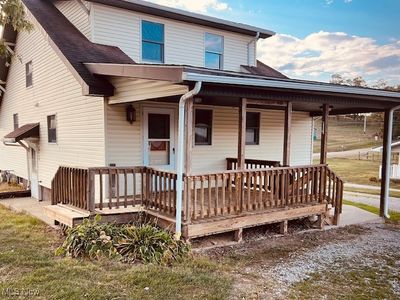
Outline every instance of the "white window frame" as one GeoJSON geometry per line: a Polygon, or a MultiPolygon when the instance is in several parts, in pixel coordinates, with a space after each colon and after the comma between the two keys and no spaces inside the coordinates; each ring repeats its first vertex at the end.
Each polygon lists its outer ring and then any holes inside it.
{"type": "Polygon", "coordinates": [[[140,19],[140,46],[140,59],[142,62],[156,64],[165,64],[166,56],[166,25],[163,23],[157,21],[146,19],[140,19]],[[162,44],[157,42],[149,41],[145,40],[148,42],[155,43],[162,45],[162,61],[158,61],[145,59],[143,57],[143,40],[144,42],[143,35],[143,22],[147,22],[157,24],[163,25],[163,42],[162,44]]]}
{"type": "Polygon", "coordinates": [[[224,68],[224,60],[225,42],[225,37],[222,35],[209,32],[204,32],[204,41],[203,39],[204,51],[203,53],[204,57],[204,67],[208,68],[206,65],[206,54],[207,52],[210,53],[217,54],[221,56],[220,64],[220,68],[215,70],[223,70],[224,68]],[[222,38],[222,52],[208,51],[207,51],[206,46],[206,37],[207,35],[211,35],[218,36],[222,38]]]}
{"type": "Polygon", "coordinates": [[[215,114],[215,112],[213,108],[205,106],[206,107],[196,106],[193,110],[193,126],[192,124],[193,131],[193,135],[192,133],[193,139],[192,141],[193,147],[208,147],[213,146],[214,142],[214,138],[215,122],[214,118],[215,114]],[[195,136],[196,122],[196,111],[199,110],[207,110],[211,111],[211,143],[209,144],[196,144],[195,136]]]}

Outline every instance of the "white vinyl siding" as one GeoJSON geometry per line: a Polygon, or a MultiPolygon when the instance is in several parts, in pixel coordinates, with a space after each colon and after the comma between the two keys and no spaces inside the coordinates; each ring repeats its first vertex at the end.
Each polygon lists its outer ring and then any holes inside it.
{"type": "MultiPolygon", "coordinates": [[[[238,128],[239,124],[238,115],[238,110],[234,108],[213,107],[213,133],[211,146],[194,146],[193,153],[193,172],[206,172],[226,169],[226,163],[225,159],[228,157],[237,157],[238,137],[238,128]]],[[[261,113],[260,118],[260,141],[259,145],[246,145],[246,158],[282,161],[283,151],[284,112],[280,111],[266,110],[248,110],[251,111],[258,111],[261,113]]],[[[292,122],[291,165],[305,165],[311,164],[312,138],[311,132],[312,124],[312,120],[307,113],[294,112],[292,122]]],[[[195,106],[202,108],[204,106],[195,106]]]]}
{"type": "MultiPolygon", "coordinates": [[[[62,12],[73,25],[77,28],[89,39],[91,39],[91,30],[90,17],[76,1],[63,1],[59,0],[54,3],[58,10],[62,12]]],[[[83,1],[85,3],[86,7],[90,7],[90,3],[83,1]]]]}
{"type": "MultiPolygon", "coordinates": [[[[38,156],[38,174],[40,185],[50,188],[52,178],[59,165],[82,166],[101,166],[105,164],[104,111],[104,98],[82,96],[82,88],[42,35],[41,31],[37,30],[30,33],[19,33],[16,44],[16,56],[22,60],[22,63],[16,57],[12,62],[7,81],[6,90],[0,109],[0,138],[13,130],[13,113],[18,112],[20,126],[29,123],[40,122],[40,136],[38,156]],[[47,115],[57,114],[57,143],[48,144],[47,127],[47,115]],[[32,60],[34,65],[34,84],[30,89],[25,88],[25,62],[32,60]]],[[[10,169],[15,171],[16,175],[27,179],[28,175],[27,169],[26,152],[22,147],[14,147],[6,146],[0,143],[0,169],[10,169]]]]}
{"type": "MultiPolygon", "coordinates": [[[[91,11],[93,23],[92,26],[92,41],[96,43],[118,46],[122,50],[136,62],[141,62],[141,33],[140,26],[141,20],[145,20],[164,24],[165,28],[165,63],[168,64],[190,65],[204,67],[205,59],[205,51],[204,40],[205,32],[220,35],[224,37],[224,46],[223,65],[225,70],[240,71],[240,65],[247,65],[248,55],[248,43],[252,40],[251,36],[243,35],[187,23],[161,18],[97,4],[92,4],[91,11]]],[[[255,53],[254,44],[252,42],[250,52],[255,53]]],[[[250,56],[254,59],[254,53],[250,56]]]]}
{"type": "MultiPolygon", "coordinates": [[[[177,105],[143,102],[135,105],[137,121],[132,124],[126,121],[125,112],[125,105],[107,105],[107,163],[114,163],[118,166],[143,165],[141,120],[142,114],[142,107],[148,106],[164,108],[169,107],[175,107],[177,116],[177,105]]],[[[238,112],[236,108],[196,106],[196,108],[209,109],[213,110],[212,145],[193,146],[193,173],[204,172],[221,171],[226,169],[226,157],[237,157],[238,125],[238,112]]],[[[251,158],[282,161],[283,151],[283,135],[284,113],[280,111],[264,110],[257,110],[261,112],[260,120],[260,145],[246,145],[246,157],[251,158]]],[[[311,164],[312,142],[312,120],[307,113],[294,112],[293,116],[292,139],[292,154],[291,165],[306,165],[311,164]]]]}
{"type": "Polygon", "coordinates": [[[115,88],[115,92],[114,96],[109,97],[109,103],[113,104],[131,102],[146,100],[170,96],[180,96],[184,94],[188,91],[188,87],[184,85],[172,84],[167,81],[160,81],[141,79],[135,79],[120,77],[115,77],[110,80],[115,88]]]}

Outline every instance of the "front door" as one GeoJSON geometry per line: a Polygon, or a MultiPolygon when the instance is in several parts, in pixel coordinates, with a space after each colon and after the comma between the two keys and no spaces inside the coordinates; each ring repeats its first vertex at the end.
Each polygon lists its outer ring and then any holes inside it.
{"type": "Polygon", "coordinates": [[[31,195],[33,198],[40,199],[40,195],[38,177],[38,167],[37,169],[38,163],[37,152],[34,148],[30,148],[30,183],[31,195]]]}
{"type": "Polygon", "coordinates": [[[175,133],[174,128],[174,109],[144,108],[143,133],[144,131],[144,147],[143,151],[144,155],[144,165],[159,168],[166,170],[173,170],[175,167],[175,148],[174,137],[175,133]]]}

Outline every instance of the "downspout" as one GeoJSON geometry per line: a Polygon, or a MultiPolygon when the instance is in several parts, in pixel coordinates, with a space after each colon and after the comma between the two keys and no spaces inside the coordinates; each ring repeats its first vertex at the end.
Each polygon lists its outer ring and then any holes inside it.
{"type": "Polygon", "coordinates": [[[202,85],[202,81],[197,81],[193,89],[188,92],[181,97],[179,103],[179,109],[178,132],[177,162],[176,171],[177,175],[176,194],[176,218],[175,239],[178,240],[181,238],[182,230],[182,207],[183,185],[183,178],[184,156],[184,150],[185,116],[185,109],[186,101],[196,95],[200,92],[202,85]]]}
{"type": "Polygon", "coordinates": [[[248,46],[248,63],[249,67],[251,65],[250,52],[250,46],[254,41],[255,45],[256,48],[256,44],[260,36],[260,32],[257,32],[256,36],[249,42],[247,46],[248,46]]]}
{"type": "Polygon", "coordinates": [[[391,159],[391,147],[392,143],[393,125],[393,116],[395,111],[399,109],[400,109],[400,105],[395,107],[389,110],[388,131],[387,133],[388,137],[386,142],[387,142],[386,146],[387,156],[385,172],[385,181],[384,202],[384,216],[385,220],[390,218],[389,211],[389,205],[390,185],[390,181],[391,159]]]}

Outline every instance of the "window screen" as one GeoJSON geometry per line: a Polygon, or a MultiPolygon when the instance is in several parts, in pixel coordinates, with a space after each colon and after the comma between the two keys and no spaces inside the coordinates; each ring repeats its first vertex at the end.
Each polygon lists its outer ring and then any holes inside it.
{"type": "Polygon", "coordinates": [[[207,33],[205,35],[205,67],[215,69],[222,69],[223,67],[223,37],[218,35],[207,33]]]}
{"type": "Polygon", "coordinates": [[[155,23],[147,21],[142,21],[142,59],[146,61],[157,62],[164,63],[164,24],[155,23]]]}

